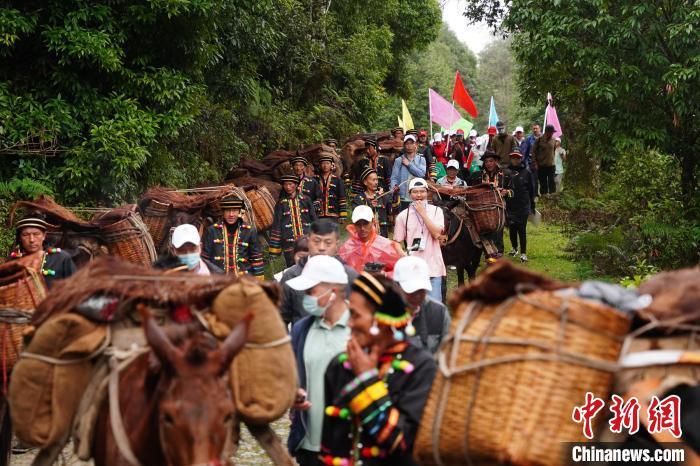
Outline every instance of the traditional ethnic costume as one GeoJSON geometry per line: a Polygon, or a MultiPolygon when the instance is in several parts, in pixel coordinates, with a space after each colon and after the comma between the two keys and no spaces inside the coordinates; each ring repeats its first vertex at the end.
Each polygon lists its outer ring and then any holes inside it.
{"type": "MultiPolygon", "coordinates": [[[[52,287],[55,280],[67,278],[77,271],[77,269],[70,255],[60,248],[52,247],[44,247],[42,252],[36,256],[36,261],[28,265],[40,271],[49,290],[52,287]]],[[[39,229],[45,233],[51,225],[37,214],[31,214],[15,223],[16,235],[16,245],[9,257],[11,259],[18,259],[27,256],[26,252],[22,248],[19,236],[22,229],[30,227],[39,229]]]]}
{"type": "MultiPolygon", "coordinates": [[[[531,172],[521,163],[518,165],[510,165],[508,169],[511,181],[512,195],[506,199],[506,212],[512,248],[511,255],[516,256],[518,248],[521,255],[521,261],[527,261],[527,235],[526,231],[528,218],[530,214],[535,212],[535,202],[533,178],[531,172]]],[[[519,150],[514,150],[511,154],[511,159],[516,156],[522,159],[522,155],[519,150]]]]}
{"type": "Polygon", "coordinates": [[[352,291],[360,293],[376,306],[375,322],[392,328],[399,342],[390,347],[380,356],[378,367],[356,376],[347,362],[347,354],[343,353],[333,360],[327,368],[325,383],[325,399],[328,404],[325,411],[320,460],[325,465],[386,465],[407,466],[416,465],[412,458],[413,443],[437,367],[430,353],[407,342],[403,332],[415,333],[410,323],[412,314],[396,291],[384,288],[379,281],[368,273],[363,273],[353,282],[352,291]]]}
{"type": "MultiPolygon", "coordinates": [[[[321,189],[321,196],[319,217],[331,218],[336,220],[347,218],[347,203],[346,199],[345,186],[342,180],[337,176],[331,173],[325,175],[321,173],[317,178],[321,189]]],[[[334,161],[331,156],[323,156],[319,158],[319,163],[326,161],[333,163],[334,161]]]]}
{"type": "MultiPolygon", "coordinates": [[[[245,222],[240,216],[235,223],[229,224],[222,220],[208,227],[203,236],[203,241],[202,257],[222,269],[225,274],[240,275],[247,273],[260,279],[264,279],[264,262],[256,228],[245,222]]],[[[222,210],[233,209],[244,209],[244,202],[235,195],[227,195],[221,199],[219,203],[222,210]]]]}
{"type": "MultiPolygon", "coordinates": [[[[371,194],[367,193],[362,183],[363,189],[354,196],[352,202],[352,209],[360,205],[366,205],[372,208],[374,212],[376,221],[378,225],[381,236],[388,238],[389,222],[389,212],[391,212],[393,196],[392,194],[384,194],[389,191],[382,189],[383,192],[379,192],[371,194]]],[[[367,166],[360,177],[362,182],[372,173],[377,173],[373,168],[367,166]]]]}
{"type": "MultiPolygon", "coordinates": [[[[319,182],[316,178],[307,176],[305,173],[300,179],[297,189],[299,193],[309,197],[316,210],[317,214],[320,212],[320,203],[322,194],[319,182]]],[[[298,162],[303,163],[306,168],[309,164],[308,160],[305,157],[297,155],[290,159],[290,163],[293,165],[298,162]]]]}
{"type": "MultiPolygon", "coordinates": [[[[274,217],[270,232],[269,253],[275,255],[284,253],[287,268],[294,265],[293,253],[294,243],[297,238],[308,234],[311,223],[317,219],[316,212],[309,197],[297,192],[291,198],[283,190],[274,211],[274,217]]],[[[281,177],[280,181],[299,183],[299,178],[292,174],[286,174],[281,177]]]]}
{"type": "MultiPolygon", "coordinates": [[[[486,183],[492,184],[496,189],[506,189],[504,196],[506,199],[513,196],[512,184],[509,170],[505,170],[498,168],[492,172],[488,172],[484,165],[482,171],[473,174],[468,183],[471,186],[486,183]]],[[[502,255],[504,251],[503,234],[503,229],[499,231],[485,235],[484,238],[492,240],[496,247],[498,255],[502,255]]],[[[500,157],[494,152],[489,150],[481,157],[484,162],[489,158],[499,161],[500,157]]],[[[492,253],[487,255],[493,256],[492,253]]]]}
{"type": "MultiPolygon", "coordinates": [[[[364,186],[362,182],[364,178],[362,176],[367,168],[372,168],[378,176],[379,186],[386,192],[388,191],[391,179],[392,164],[387,158],[381,155],[377,155],[374,159],[368,156],[363,157],[355,162],[352,168],[352,189],[355,194],[359,194],[364,192],[364,186]]],[[[379,151],[379,144],[374,140],[365,140],[365,148],[374,147],[379,151]]]]}

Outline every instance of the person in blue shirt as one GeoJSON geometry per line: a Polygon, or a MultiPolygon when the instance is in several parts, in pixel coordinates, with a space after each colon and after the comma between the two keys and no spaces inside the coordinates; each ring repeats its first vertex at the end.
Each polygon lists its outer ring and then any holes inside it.
{"type": "Polygon", "coordinates": [[[532,177],[533,191],[536,195],[538,192],[538,175],[537,168],[532,156],[532,149],[537,139],[542,135],[540,125],[536,123],[533,123],[532,128],[532,134],[528,136],[525,140],[524,148],[521,147],[521,153],[523,154],[522,165],[530,170],[532,177]]]}
{"type": "Polygon", "coordinates": [[[425,178],[426,172],[426,161],[424,157],[418,153],[417,138],[411,134],[407,134],[404,138],[404,150],[394,161],[391,177],[391,182],[390,189],[399,193],[399,198],[398,211],[400,212],[409,206],[412,201],[408,191],[408,181],[413,178],[425,178]]]}

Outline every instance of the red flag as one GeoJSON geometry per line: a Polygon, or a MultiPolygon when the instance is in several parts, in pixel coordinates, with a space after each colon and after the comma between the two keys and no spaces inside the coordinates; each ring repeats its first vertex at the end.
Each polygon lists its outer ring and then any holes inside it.
{"type": "Polygon", "coordinates": [[[452,100],[469,113],[472,117],[476,118],[478,114],[476,107],[472,99],[463,84],[459,71],[456,72],[455,83],[454,88],[452,96],[452,100]]]}

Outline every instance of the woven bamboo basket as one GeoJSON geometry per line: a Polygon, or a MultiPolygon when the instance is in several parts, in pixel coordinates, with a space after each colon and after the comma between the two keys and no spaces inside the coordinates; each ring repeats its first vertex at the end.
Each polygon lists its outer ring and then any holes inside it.
{"type": "MultiPolygon", "coordinates": [[[[644,354],[653,358],[654,354],[672,351],[700,354],[700,326],[689,323],[678,322],[679,318],[673,321],[663,322],[652,322],[637,329],[628,335],[622,349],[621,362],[627,357],[644,354]]],[[[635,367],[624,367],[616,374],[615,385],[615,392],[621,394],[627,393],[633,384],[640,381],[650,379],[657,379],[664,380],[671,377],[700,383],[700,360],[695,356],[694,358],[687,358],[681,362],[664,361],[664,363],[639,365],[635,367]]]]}
{"type": "Polygon", "coordinates": [[[482,184],[477,186],[471,187],[465,190],[465,205],[472,217],[478,232],[482,234],[495,232],[503,229],[505,225],[505,204],[498,190],[493,186],[489,184],[482,184]]]}
{"type": "Polygon", "coordinates": [[[102,239],[106,244],[110,254],[118,256],[130,262],[149,266],[156,260],[157,256],[154,242],[149,233],[148,228],[137,213],[130,213],[127,217],[110,225],[103,227],[101,231],[102,239]]]}
{"type": "Polygon", "coordinates": [[[31,316],[40,302],[45,298],[47,290],[45,283],[39,272],[14,262],[10,262],[0,266],[0,370],[5,381],[23,348],[23,331],[31,323],[31,316]]]}
{"type": "MultiPolygon", "coordinates": [[[[586,391],[606,400],[611,389],[621,347],[629,326],[629,317],[611,308],[574,297],[563,298],[552,292],[536,291],[526,295],[518,295],[495,305],[486,305],[479,301],[461,302],[452,325],[451,334],[438,353],[439,369],[432,387],[415,444],[415,456],[422,465],[508,464],[523,465],[564,465],[562,442],[585,442],[581,425],[572,421],[572,409],[584,403],[586,391]]],[[[597,416],[594,421],[600,421],[604,416],[597,416]]]]}
{"type": "Polygon", "coordinates": [[[144,222],[152,238],[154,245],[158,251],[161,247],[169,229],[169,217],[170,205],[152,199],[142,213],[143,222],[144,222]]]}
{"type": "Polygon", "coordinates": [[[259,233],[268,229],[272,226],[274,214],[275,201],[269,191],[264,187],[253,187],[252,189],[246,190],[246,196],[250,202],[256,227],[259,233]]]}

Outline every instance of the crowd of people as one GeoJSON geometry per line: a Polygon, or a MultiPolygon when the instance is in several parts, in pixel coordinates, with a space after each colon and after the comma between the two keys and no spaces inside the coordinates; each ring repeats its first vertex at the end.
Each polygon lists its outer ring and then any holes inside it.
{"type": "MultiPolygon", "coordinates": [[[[292,172],[281,176],[282,191],[275,207],[269,238],[269,254],[283,254],[287,268],[277,275],[283,291],[280,315],[290,330],[300,385],[293,410],[288,446],[300,465],[342,465],[361,458],[363,464],[412,464],[411,447],[436,368],[432,355],[449,332],[450,316],[441,296],[447,273],[440,246],[445,239],[445,222],[442,208],[432,202],[430,181],[451,189],[487,183],[496,187],[506,201],[512,255],[527,261],[527,219],[535,208],[535,198],[558,190],[565,153],[548,125],[542,135],[538,125],[532,125],[532,135],[525,137],[521,126],[509,135],[501,121],[481,137],[476,133],[435,134],[430,144],[425,131],[392,130],[392,136],[402,142],[403,150],[393,161],[381,154],[377,140],[366,139],[364,155],[349,169],[348,183],[333,173],[333,157],[321,157],[314,177],[309,160],[297,155],[290,160],[292,172]],[[340,226],[348,215],[348,198],[351,207],[347,241],[341,242],[340,226]]],[[[201,234],[194,225],[181,224],[172,231],[169,251],[153,265],[175,272],[188,271],[201,275],[218,274],[249,275],[263,280],[265,263],[256,228],[245,220],[243,200],[232,193],[219,201],[223,216],[201,234]]],[[[38,252],[38,265],[50,289],[55,279],[70,276],[76,269],[67,253],[45,246],[48,223],[40,214],[31,214],[16,224],[17,244],[13,258],[38,252]]],[[[503,254],[503,230],[492,237],[499,254],[503,254]]]]}

